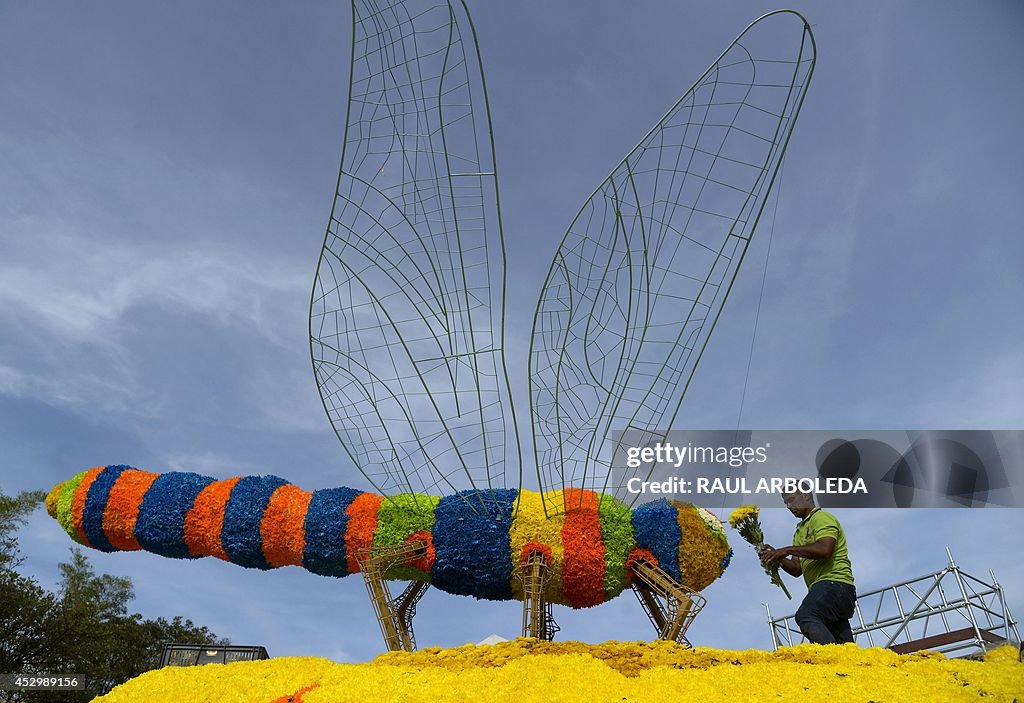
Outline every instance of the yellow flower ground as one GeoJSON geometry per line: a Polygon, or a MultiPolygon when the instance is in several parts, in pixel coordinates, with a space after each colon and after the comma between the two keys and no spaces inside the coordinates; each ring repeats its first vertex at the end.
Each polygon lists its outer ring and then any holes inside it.
{"type": "Polygon", "coordinates": [[[402,703],[517,701],[671,702],[685,700],[703,703],[734,701],[826,700],[830,703],[894,703],[975,701],[981,699],[988,703],[1024,701],[1024,664],[1019,663],[1017,649],[1006,647],[989,654],[984,662],[949,660],[937,654],[900,655],[878,648],[862,649],[852,645],[802,645],[773,652],[720,650],[707,648],[686,649],[673,643],[551,643],[521,639],[489,646],[466,646],[445,650],[433,648],[414,653],[387,653],[366,664],[338,664],[321,658],[280,658],[267,661],[156,670],[129,681],[96,701],[104,703],[194,703],[321,703],[349,701],[391,701],[402,703]]]}

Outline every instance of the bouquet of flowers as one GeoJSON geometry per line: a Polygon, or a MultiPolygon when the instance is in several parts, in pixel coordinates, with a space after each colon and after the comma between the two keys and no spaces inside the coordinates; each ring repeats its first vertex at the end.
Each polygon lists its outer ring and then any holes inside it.
{"type": "MultiPolygon", "coordinates": [[[[759,556],[766,547],[759,519],[759,508],[755,505],[746,505],[738,508],[732,512],[728,520],[731,527],[737,530],[744,539],[754,547],[759,556]]],[[[765,564],[764,569],[769,576],[772,583],[780,587],[790,600],[792,597],[780,576],[779,571],[780,567],[777,561],[769,566],[765,564]]]]}

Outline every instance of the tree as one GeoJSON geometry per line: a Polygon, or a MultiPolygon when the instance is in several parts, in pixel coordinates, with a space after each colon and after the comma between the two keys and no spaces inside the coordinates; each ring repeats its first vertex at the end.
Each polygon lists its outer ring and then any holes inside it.
{"type": "Polygon", "coordinates": [[[58,565],[61,577],[57,593],[52,593],[14,569],[21,564],[15,531],[44,499],[42,492],[23,493],[12,499],[0,491],[0,673],[27,674],[79,674],[86,679],[86,691],[0,691],[0,701],[38,703],[87,701],[158,665],[163,646],[170,643],[227,644],[226,640],[182,617],[147,619],[140,614],[128,612],[134,591],[131,579],[97,573],[81,550],[72,547],[70,560],[58,565]]]}
{"type": "Polygon", "coordinates": [[[0,657],[0,673],[22,673],[26,664],[43,659],[52,640],[49,628],[56,601],[55,596],[39,586],[35,581],[8,569],[0,569],[0,657]]]}

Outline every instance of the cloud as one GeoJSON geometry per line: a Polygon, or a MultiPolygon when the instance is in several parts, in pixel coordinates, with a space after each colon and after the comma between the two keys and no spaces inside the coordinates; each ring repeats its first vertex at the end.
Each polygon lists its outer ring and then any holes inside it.
{"type": "Polygon", "coordinates": [[[265,316],[266,301],[273,296],[306,291],[310,282],[308,271],[284,271],[243,260],[236,251],[229,254],[212,249],[134,246],[120,242],[88,241],[64,233],[37,234],[30,249],[0,264],[0,300],[9,314],[16,314],[75,344],[117,345],[117,328],[129,310],[143,304],[154,304],[216,319],[220,324],[242,325],[276,341],[278,328],[265,316]],[[62,252],[62,256],[50,257],[45,252],[62,252]]]}
{"type": "Polygon", "coordinates": [[[153,417],[159,414],[161,408],[155,403],[140,403],[136,386],[129,379],[79,368],[74,373],[62,373],[59,367],[30,371],[0,364],[0,394],[15,398],[36,399],[57,406],[99,409],[119,414],[130,412],[141,417],[153,417]]]}
{"type": "Polygon", "coordinates": [[[211,246],[151,245],[99,240],[89,241],[58,232],[36,236],[30,247],[13,243],[10,256],[0,262],[0,318],[18,341],[11,347],[0,346],[0,393],[15,397],[37,397],[51,404],[139,420],[156,418],[171,407],[185,385],[204,384],[207,399],[233,392],[240,406],[252,405],[257,409],[233,414],[289,429],[307,431],[327,427],[320,411],[310,412],[308,398],[314,386],[306,361],[304,312],[307,300],[310,270],[269,262],[250,251],[246,257],[211,246]],[[236,372],[221,375],[220,392],[201,381],[220,366],[236,372]],[[195,370],[184,383],[172,371],[192,358],[195,370]],[[273,402],[252,400],[264,389],[273,402]],[[216,360],[213,351],[228,359],[216,360]]]}

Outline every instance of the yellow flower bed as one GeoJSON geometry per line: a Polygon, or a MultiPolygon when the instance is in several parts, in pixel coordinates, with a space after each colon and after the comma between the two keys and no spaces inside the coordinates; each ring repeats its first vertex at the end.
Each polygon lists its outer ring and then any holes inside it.
{"type": "Polygon", "coordinates": [[[705,648],[687,649],[670,642],[588,644],[521,639],[489,646],[467,646],[451,649],[430,648],[414,653],[387,653],[368,664],[339,664],[320,658],[280,658],[266,661],[155,670],[125,683],[95,701],[102,703],[318,703],[357,701],[392,701],[396,703],[421,703],[508,701],[540,702],[601,701],[698,701],[702,703],[735,701],[826,700],[832,703],[857,702],[984,701],[991,703],[1024,700],[1024,665],[1017,661],[1017,651],[1009,646],[990,654],[984,662],[949,660],[938,654],[899,655],[880,648],[864,649],[851,645],[802,645],[773,652],[757,650],[734,651],[705,648]]]}

